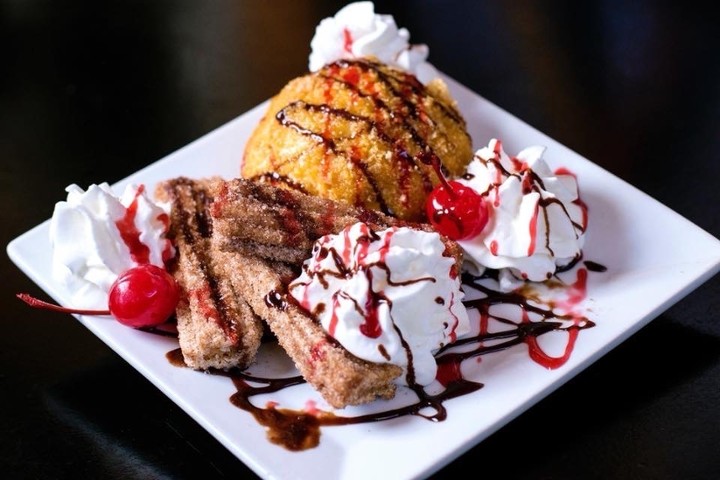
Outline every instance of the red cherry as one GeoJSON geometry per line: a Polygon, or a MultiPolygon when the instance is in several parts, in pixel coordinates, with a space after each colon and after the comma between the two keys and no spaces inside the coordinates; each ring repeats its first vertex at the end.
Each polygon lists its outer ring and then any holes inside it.
{"type": "Polygon", "coordinates": [[[486,200],[473,189],[456,181],[441,182],[429,195],[426,201],[426,214],[430,222],[438,232],[453,240],[469,239],[479,234],[486,227],[489,215],[486,200]]]}
{"type": "Polygon", "coordinates": [[[145,264],[130,269],[119,276],[110,288],[109,297],[109,308],[111,313],[120,323],[135,328],[156,326],[165,322],[174,312],[179,299],[179,290],[172,276],[163,268],[150,264],[145,264]]]}
{"type": "Polygon", "coordinates": [[[179,289],[173,277],[163,268],[149,264],[144,264],[130,269],[119,276],[111,286],[109,294],[109,310],[74,309],[60,306],[43,301],[23,293],[17,294],[18,298],[33,307],[68,313],[87,315],[113,315],[120,323],[134,328],[153,327],[164,323],[174,312],[179,299],[179,289]]]}

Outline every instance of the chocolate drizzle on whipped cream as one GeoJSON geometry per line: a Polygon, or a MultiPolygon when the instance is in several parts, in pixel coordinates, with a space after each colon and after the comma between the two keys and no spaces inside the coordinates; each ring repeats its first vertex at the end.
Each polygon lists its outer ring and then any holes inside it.
{"type": "Polygon", "coordinates": [[[432,352],[470,331],[466,310],[460,303],[462,296],[460,281],[456,273],[460,256],[454,244],[445,243],[437,233],[404,227],[393,227],[377,231],[365,223],[356,223],[335,234],[324,236],[315,243],[311,258],[304,262],[300,276],[289,284],[288,293],[297,300],[302,309],[312,314],[325,332],[336,340],[355,357],[373,363],[391,363],[404,369],[404,375],[396,380],[401,384],[429,385],[435,378],[437,367],[432,352]],[[442,304],[436,301],[437,296],[443,298],[442,304]]]}
{"type": "Polygon", "coordinates": [[[543,281],[551,279],[554,274],[579,261],[588,224],[587,207],[581,199],[576,176],[564,167],[553,170],[543,158],[546,147],[534,146],[524,148],[515,156],[510,156],[505,152],[499,139],[492,138],[487,147],[479,148],[464,174],[458,181],[486,197],[491,220],[479,236],[459,241],[466,255],[466,260],[480,272],[485,268],[501,270],[501,285],[504,290],[515,288],[522,280],[543,281]]]}
{"type": "MultiPolygon", "coordinates": [[[[550,217],[547,210],[552,206],[560,209],[573,227],[577,239],[586,232],[587,224],[587,217],[585,213],[581,222],[575,221],[563,202],[555,196],[548,196],[542,193],[547,190],[542,177],[532,169],[516,158],[511,159],[516,171],[508,171],[503,165],[500,159],[501,142],[497,141],[493,158],[485,159],[478,155],[473,158],[485,165],[492,163],[493,169],[501,173],[495,181],[489,184],[487,190],[479,193],[487,197],[492,190],[499,188],[506,178],[515,177],[519,180],[522,186],[522,194],[527,195],[533,192],[539,195],[538,208],[544,211],[543,219],[545,226],[545,247],[551,255],[555,255],[551,247],[551,232],[550,217]]],[[[535,242],[535,238],[531,238],[529,255],[532,255],[535,242]]],[[[573,202],[580,205],[584,212],[587,207],[578,199],[573,202]]],[[[475,177],[471,174],[465,174],[463,178],[469,181],[475,177]]],[[[561,170],[556,173],[571,174],[567,171],[561,170]]],[[[497,195],[495,202],[499,202],[497,195]]],[[[534,217],[538,216],[537,210],[534,217]]],[[[536,233],[536,230],[531,233],[536,233]]]]}

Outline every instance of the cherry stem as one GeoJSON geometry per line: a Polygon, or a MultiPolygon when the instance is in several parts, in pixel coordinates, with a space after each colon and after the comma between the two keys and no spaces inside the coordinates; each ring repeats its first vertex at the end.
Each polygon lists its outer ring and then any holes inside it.
{"type": "Polygon", "coordinates": [[[456,200],[458,197],[456,192],[443,175],[440,178],[442,184],[446,191],[448,195],[452,200],[456,200]]]}
{"type": "Polygon", "coordinates": [[[446,191],[449,197],[453,200],[457,200],[457,195],[455,191],[449,183],[445,176],[442,172],[440,159],[434,154],[424,154],[420,159],[426,164],[428,164],[432,167],[440,181],[443,187],[446,191]]]}
{"type": "Polygon", "coordinates": [[[110,310],[75,309],[71,309],[43,301],[32,296],[26,293],[19,293],[15,295],[31,307],[66,313],[71,313],[83,315],[110,315],[110,310]]]}

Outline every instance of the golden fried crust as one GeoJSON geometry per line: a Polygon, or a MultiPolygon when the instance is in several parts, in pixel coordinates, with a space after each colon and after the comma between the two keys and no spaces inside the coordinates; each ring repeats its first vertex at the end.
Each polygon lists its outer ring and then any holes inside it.
{"type": "Polygon", "coordinates": [[[287,186],[312,194],[383,212],[410,221],[423,221],[425,198],[439,180],[429,162],[436,158],[447,174],[460,175],[472,157],[472,145],[465,124],[443,82],[438,79],[425,87],[414,76],[368,59],[335,61],[317,72],[294,79],[271,101],[269,108],[246,145],[241,171],[242,176],[287,186]]]}

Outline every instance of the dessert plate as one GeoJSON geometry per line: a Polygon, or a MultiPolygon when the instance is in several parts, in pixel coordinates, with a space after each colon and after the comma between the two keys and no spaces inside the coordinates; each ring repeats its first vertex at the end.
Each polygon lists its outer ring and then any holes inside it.
{"type": "MultiPolygon", "coordinates": [[[[263,479],[318,479],[421,478],[432,474],[538,402],[720,270],[720,241],[647,195],[501,109],[450,78],[444,77],[467,121],[475,149],[485,145],[493,137],[500,138],[510,156],[531,145],[547,146],[544,157],[552,168],[565,167],[577,174],[582,195],[591,212],[584,257],[608,268],[604,273],[591,272],[587,280],[587,296],[581,306],[595,327],[581,331],[568,362],[555,369],[548,369],[530,360],[525,343],[483,357],[470,378],[486,385],[481,390],[446,402],[447,420],[435,423],[413,415],[380,422],[322,428],[319,446],[296,453],[267,441],[265,429],[248,412],[234,407],[228,399],[236,391],[229,378],[204,374],[171,365],[165,354],[178,347],[176,339],[130,329],[106,318],[81,317],[77,319],[169,397],[263,479]]],[[[181,175],[198,178],[213,175],[237,177],[244,144],[267,107],[266,102],[114,185],[118,193],[129,183],[144,183],[151,192],[156,182],[181,175]]],[[[7,248],[11,261],[60,304],[69,303],[70,292],[52,280],[48,220],[13,240],[7,248]]],[[[315,393],[303,387],[283,392],[283,403],[295,403],[292,408],[300,408],[315,393]]],[[[285,354],[272,350],[263,352],[255,369],[272,368],[285,354]]]]}

